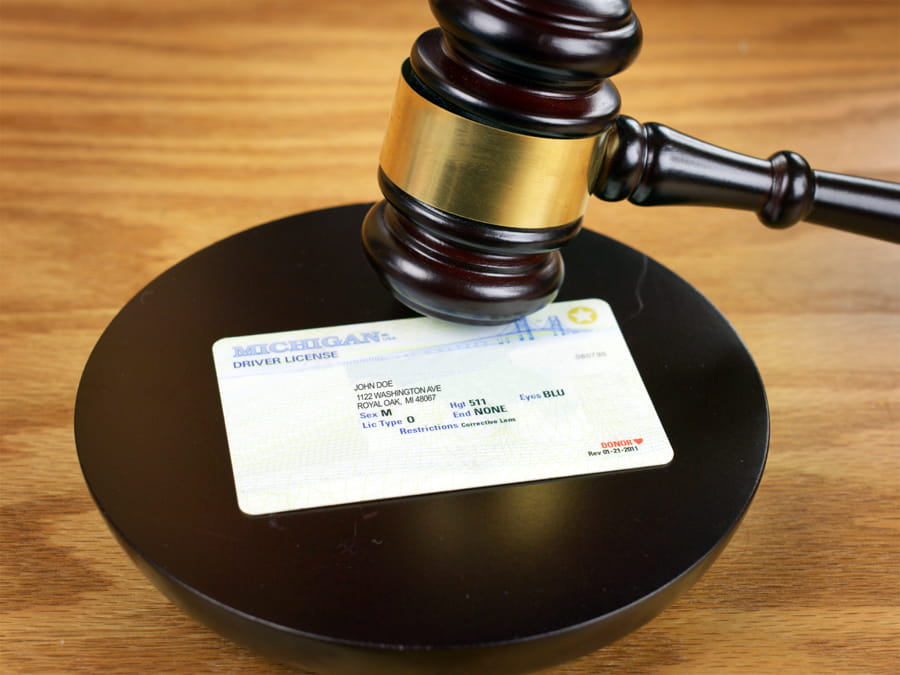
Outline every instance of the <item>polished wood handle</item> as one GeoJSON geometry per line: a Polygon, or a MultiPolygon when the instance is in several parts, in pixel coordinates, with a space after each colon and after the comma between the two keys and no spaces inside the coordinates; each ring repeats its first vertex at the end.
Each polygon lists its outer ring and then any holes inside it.
{"type": "Polygon", "coordinates": [[[813,171],[805,159],[796,153],[784,151],[762,160],[718,147],[657,123],[642,124],[627,116],[618,116],[592,193],[607,201],[627,200],[641,206],[687,204],[754,210],[762,222],[770,227],[784,228],[801,220],[893,242],[900,243],[900,184],[822,171],[813,171]]]}

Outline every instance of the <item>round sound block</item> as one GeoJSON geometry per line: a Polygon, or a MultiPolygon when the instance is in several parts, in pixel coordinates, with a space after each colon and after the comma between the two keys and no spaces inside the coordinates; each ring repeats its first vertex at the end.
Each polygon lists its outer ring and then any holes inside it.
{"type": "Polygon", "coordinates": [[[206,248],[163,273],[123,308],[100,338],[86,366],[76,401],[75,432],[80,462],[94,499],[118,540],[148,577],[184,610],[220,633],[273,657],[330,673],[524,672],[544,668],[602,647],[651,619],[699,577],[725,545],[745,511],[761,477],[767,451],[768,417],[763,385],[750,356],[723,316],[690,285],[645,255],[595,233],[583,232],[563,251],[568,275],[559,300],[601,297],[611,305],[674,450],[674,461],[662,467],[251,517],[238,509],[211,347],[220,338],[413,316],[381,287],[361,251],[358,229],[368,206],[356,205],[298,215],[253,228],[206,248]]]}

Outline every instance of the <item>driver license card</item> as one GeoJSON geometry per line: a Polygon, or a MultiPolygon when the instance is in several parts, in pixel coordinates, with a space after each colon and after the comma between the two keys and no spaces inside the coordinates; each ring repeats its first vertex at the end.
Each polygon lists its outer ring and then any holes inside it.
{"type": "Polygon", "coordinates": [[[663,466],[673,460],[673,451],[609,305],[598,298],[554,303],[531,315],[504,326],[465,326],[423,317],[219,339],[212,347],[238,503],[244,513],[255,515],[598,473],[663,466]]]}

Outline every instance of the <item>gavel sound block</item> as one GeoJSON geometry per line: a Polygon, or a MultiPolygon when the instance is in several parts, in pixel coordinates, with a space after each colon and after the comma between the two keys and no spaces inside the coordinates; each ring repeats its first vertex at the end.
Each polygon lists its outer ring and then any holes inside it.
{"type": "Polygon", "coordinates": [[[384,283],[402,303],[424,314],[466,323],[499,324],[515,320],[553,301],[564,277],[560,248],[578,233],[589,196],[641,205],[693,204],[752,210],[769,227],[782,228],[804,221],[900,243],[900,184],[813,170],[799,154],[782,151],[765,161],[723,149],[656,123],[643,124],[619,113],[620,97],[607,78],[627,67],[638,54],[643,34],[628,0],[429,0],[440,27],[420,35],[405,63],[381,158],[379,181],[385,200],[375,205],[364,220],[362,235],[366,253],[384,283]]]}

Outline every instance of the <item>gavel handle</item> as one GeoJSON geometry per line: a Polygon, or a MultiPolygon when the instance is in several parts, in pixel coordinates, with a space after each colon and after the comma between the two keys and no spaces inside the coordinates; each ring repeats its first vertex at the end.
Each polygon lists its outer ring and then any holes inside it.
{"type": "Polygon", "coordinates": [[[684,204],[703,205],[752,210],[767,227],[784,228],[801,220],[900,244],[900,184],[822,171],[813,171],[805,159],[796,153],[783,151],[763,160],[717,147],[657,123],[642,124],[627,116],[619,116],[609,139],[593,194],[607,201],[627,200],[642,206],[684,204]]]}

